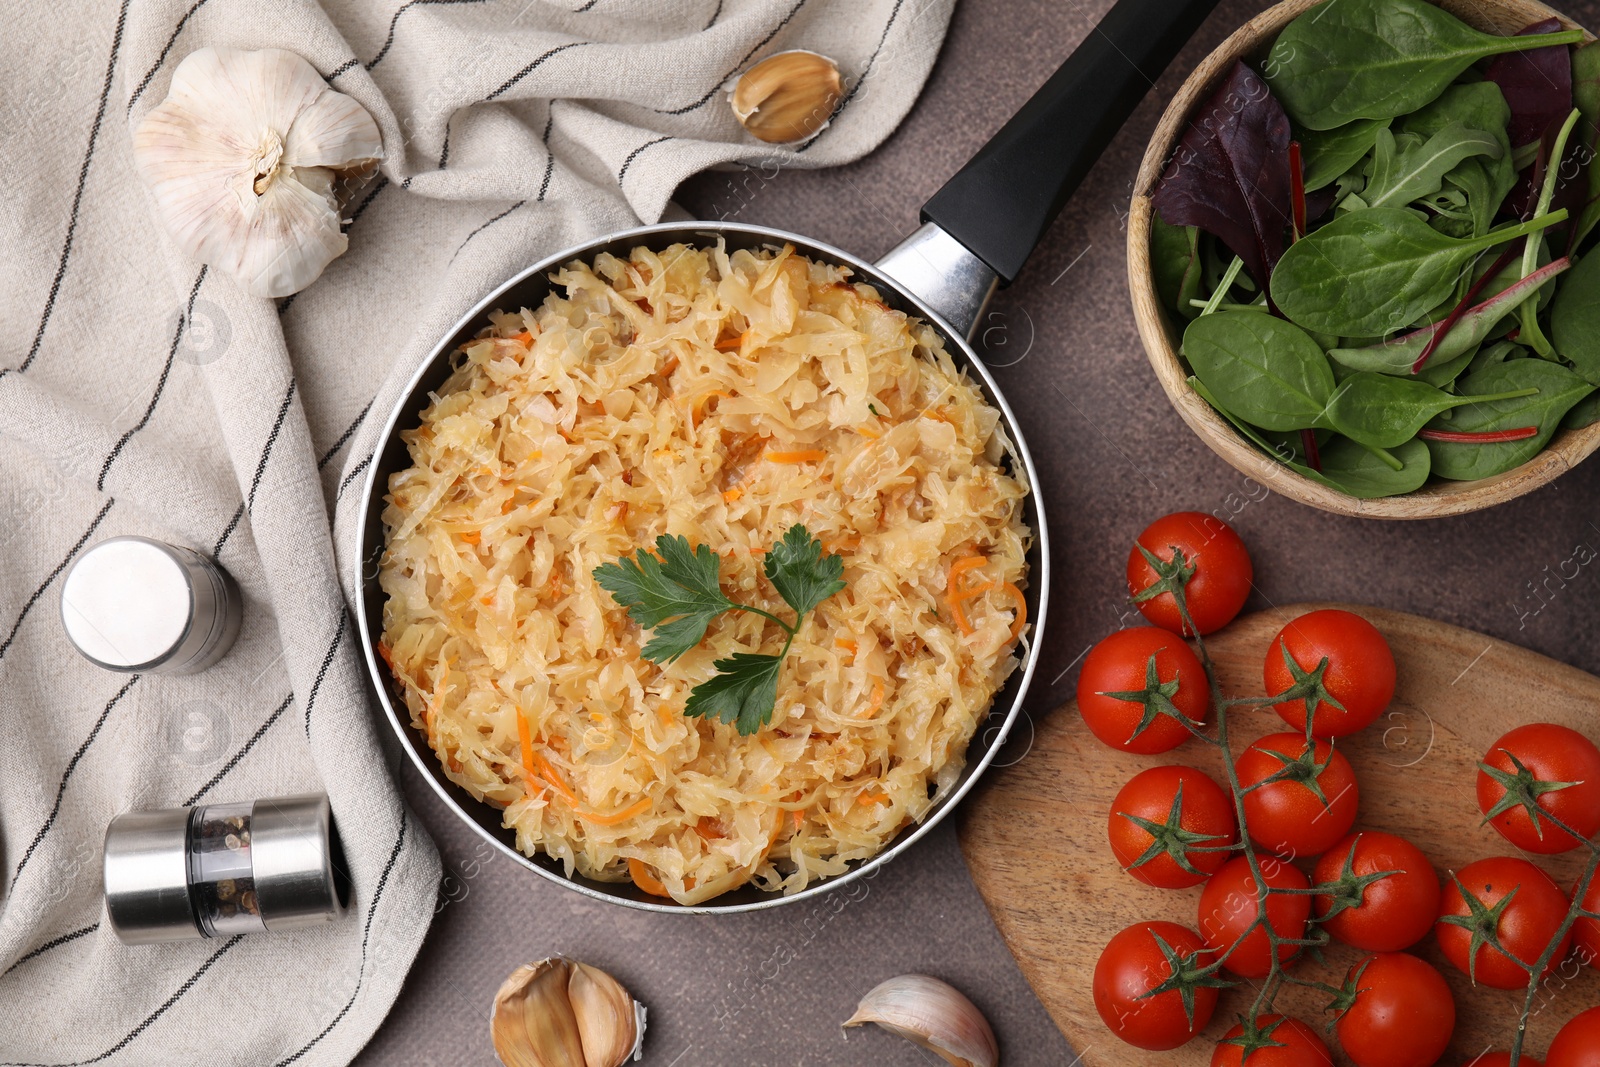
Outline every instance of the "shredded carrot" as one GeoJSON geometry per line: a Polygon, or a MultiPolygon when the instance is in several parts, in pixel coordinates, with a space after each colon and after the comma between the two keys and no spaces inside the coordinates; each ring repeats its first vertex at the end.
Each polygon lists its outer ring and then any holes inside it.
{"type": "Polygon", "coordinates": [[[744,489],[735,487],[726,491],[722,494],[725,503],[731,503],[736,501],[743,495],[744,489]]]}
{"type": "Polygon", "coordinates": [[[1025,597],[1018,587],[1012,583],[1006,582],[999,587],[1013,598],[1016,606],[1016,614],[1011,633],[1012,640],[1016,640],[1021,634],[1027,622],[1027,607],[1025,597]]]}
{"type": "Polygon", "coordinates": [[[923,417],[953,425],[952,420],[942,407],[941,409],[928,409],[921,413],[923,417]]]}
{"type": "Polygon", "coordinates": [[[377,644],[377,651],[391,672],[397,674],[393,659],[392,651],[386,643],[379,641],[377,644]]]}
{"type": "Polygon", "coordinates": [[[805,814],[801,809],[796,809],[791,812],[791,816],[795,831],[799,831],[803,827],[805,820],[805,814]]]}
{"type": "Polygon", "coordinates": [[[581,819],[601,825],[615,825],[626,821],[648,810],[653,803],[647,796],[634,804],[617,812],[609,814],[604,814],[575,809],[574,814],[581,819]]]}
{"type": "Polygon", "coordinates": [[[875,680],[870,700],[864,712],[860,717],[868,717],[876,713],[881,707],[885,698],[885,689],[881,682],[875,680]]]}
{"type": "Polygon", "coordinates": [[[555,769],[543,755],[535,753],[534,759],[539,771],[540,777],[549,785],[575,806],[580,803],[579,798],[564,781],[555,769]]]}
{"type": "Polygon", "coordinates": [[[802,450],[786,452],[767,452],[763,458],[772,462],[786,464],[801,464],[811,462],[818,462],[826,459],[827,453],[820,450],[802,450]]]}
{"type": "Polygon", "coordinates": [[[959,630],[964,634],[969,635],[975,631],[968,621],[962,606],[962,602],[982,594],[994,588],[994,583],[986,583],[975,588],[947,597],[946,602],[950,609],[959,630]]]}
{"type": "Polygon", "coordinates": [[[853,655],[857,653],[858,649],[857,641],[846,639],[835,639],[835,647],[849,652],[853,655]]]}
{"type": "Polygon", "coordinates": [[[627,863],[630,876],[637,887],[649,895],[670,899],[670,895],[662,883],[652,876],[646,864],[634,858],[628,858],[627,863]]]}
{"type": "Polygon", "coordinates": [[[672,354],[663,363],[656,373],[659,376],[664,378],[670,376],[680,363],[676,354],[672,354]]]}
{"type": "Polygon", "coordinates": [[[609,520],[621,522],[626,517],[628,510],[628,501],[619,502],[608,509],[607,516],[609,520]]]}
{"type": "Polygon", "coordinates": [[[714,346],[718,351],[730,351],[742,348],[746,339],[749,334],[748,330],[735,337],[719,339],[714,346]]]}
{"type": "Polygon", "coordinates": [[[479,598],[479,603],[484,606],[491,607],[496,603],[496,598],[494,594],[479,598]]]}
{"type": "Polygon", "coordinates": [[[980,555],[971,555],[958,560],[952,564],[948,575],[946,589],[948,595],[960,591],[960,580],[966,572],[982,566],[987,562],[986,558],[980,555]]]}
{"type": "Polygon", "coordinates": [[[521,709],[517,707],[515,711],[517,722],[521,753],[522,764],[527,780],[525,786],[531,794],[531,780],[534,775],[534,756],[531,733],[527,720],[521,709]]]}
{"type": "Polygon", "coordinates": [[[707,816],[699,819],[694,828],[696,833],[705,840],[717,840],[724,839],[726,835],[719,820],[707,816]]]}
{"type": "Polygon", "coordinates": [[[855,432],[869,440],[878,440],[882,436],[881,432],[863,426],[855,428],[855,432]]]}
{"type": "Polygon", "coordinates": [[[520,342],[525,346],[531,345],[533,338],[531,332],[524,330],[512,336],[512,339],[520,342]]]}
{"type": "Polygon", "coordinates": [[[478,545],[481,540],[481,531],[469,531],[459,534],[460,539],[464,542],[473,545],[478,545]]]}
{"type": "Polygon", "coordinates": [[[732,399],[732,394],[726,391],[718,389],[713,389],[701,395],[695,402],[691,410],[691,423],[696,426],[704,416],[706,403],[713,397],[732,399]]]}
{"type": "Polygon", "coordinates": [[[861,803],[877,805],[885,805],[890,803],[890,797],[885,793],[870,791],[864,791],[858,795],[857,801],[861,803]]]}

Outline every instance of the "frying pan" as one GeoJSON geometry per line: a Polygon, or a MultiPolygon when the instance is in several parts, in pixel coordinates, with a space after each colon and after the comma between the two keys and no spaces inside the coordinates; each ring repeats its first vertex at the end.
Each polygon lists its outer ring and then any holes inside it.
{"type": "Polygon", "coordinates": [[[429,354],[389,417],[364,485],[358,535],[361,539],[358,620],[367,666],[384,713],[413,763],[452,812],[513,861],[587,896],[646,910],[670,912],[737,912],[795,903],[863,878],[911,846],[952,810],[992,761],[1018,717],[1039,657],[1047,612],[1050,571],[1049,537],[1039,483],[1023,432],[988,370],[967,342],[995,288],[1014,279],[1049,224],[1157,77],[1215,5],[1217,0],[1120,0],[1082,45],[1003,128],[922,209],[923,226],[876,264],[796,233],[732,222],[696,222],[646,226],[615,233],[557,253],[527,268],[481,300],[429,354]],[[1027,610],[1035,628],[1020,665],[992,702],[989,715],[970,743],[967,765],[953,790],[918,824],[906,827],[880,853],[847,872],[785,897],[748,886],[689,907],[644,894],[630,883],[606,883],[566,874],[547,856],[528,857],[516,849],[514,833],[502,826],[502,813],[450,782],[410,724],[402,694],[377,654],[385,597],[376,578],[385,535],[381,515],[390,477],[412,465],[400,432],[417,427],[430,395],[451,375],[451,354],[474,337],[495,308],[538,307],[552,288],[548,274],[560,265],[609,253],[624,259],[638,245],[660,251],[675,243],[710,244],[721,238],[731,250],[790,244],[803,256],[849,267],[856,279],[873,284],[888,305],[927,322],[941,334],[949,354],[1001,414],[1001,426],[1014,447],[1004,462],[1030,487],[1023,518],[1035,535],[1028,557],[1027,610]]]}

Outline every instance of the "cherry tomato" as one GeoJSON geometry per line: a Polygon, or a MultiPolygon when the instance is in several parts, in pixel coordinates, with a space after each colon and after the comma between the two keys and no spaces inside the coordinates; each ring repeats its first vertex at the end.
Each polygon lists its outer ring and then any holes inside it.
{"type": "MultiPolygon", "coordinates": [[[[1322,699],[1315,709],[1312,726],[1314,737],[1331,739],[1357,732],[1373,722],[1390,705],[1396,687],[1396,667],[1389,645],[1378,630],[1358,615],[1338,609],[1323,609],[1295,618],[1276,635],[1264,660],[1264,682],[1269,696],[1287,692],[1297,681],[1284,659],[1285,647],[1303,675],[1316,670],[1324,658],[1329,662],[1322,677],[1322,688],[1344,711],[1322,699]]],[[[1306,722],[1306,704],[1303,697],[1274,705],[1280,717],[1303,732],[1306,722]]]]}
{"type": "MultiPolygon", "coordinates": [[[[1464,973],[1473,973],[1468,956],[1473,952],[1473,932],[1443,920],[1448,917],[1471,915],[1471,909],[1456,882],[1487,910],[1492,910],[1515,889],[1515,895],[1499,914],[1497,923],[1486,915],[1483,920],[1488,932],[1496,931],[1502,945],[1515,959],[1511,959],[1486,943],[1479,943],[1476,953],[1475,982],[1499,989],[1524,989],[1529,983],[1529,973],[1514,960],[1535,964],[1565,921],[1570,902],[1544,871],[1525,859],[1499,857],[1477,861],[1462,868],[1443,890],[1440,922],[1435,926],[1439,945],[1449,961],[1464,973]]],[[[1546,974],[1565,958],[1571,937],[1570,931],[1550,961],[1546,974]]]]}
{"type": "MultiPolygon", "coordinates": [[[[1575,1017],[1560,1030],[1548,1049],[1545,1060],[1545,1067],[1600,1067],[1600,1006],[1588,1010],[1575,1017]]],[[[1527,1057],[1523,1057],[1523,1063],[1529,1062],[1527,1057]]]]}
{"type": "MultiPolygon", "coordinates": [[[[1258,927],[1239,940],[1259,915],[1258,887],[1246,857],[1238,857],[1229,861],[1210,878],[1202,892],[1199,904],[1199,928],[1207,946],[1221,954],[1240,942],[1227,956],[1226,968],[1245,978],[1265,977],[1271,970],[1271,947],[1265,927],[1258,927]]],[[[1310,894],[1270,894],[1267,906],[1267,920],[1279,938],[1304,939],[1312,900],[1310,894]]],[[[1263,878],[1270,888],[1304,890],[1311,885],[1304,874],[1284,861],[1267,856],[1260,859],[1263,878]]],[[[1298,945],[1280,945],[1279,960],[1289,960],[1298,950],[1298,945]]]]}
{"type": "Polygon", "coordinates": [[[1291,774],[1245,793],[1243,800],[1247,832],[1260,846],[1288,859],[1319,855],[1350,832],[1357,817],[1359,794],[1355,774],[1348,760],[1327,741],[1316,740],[1314,750],[1301,734],[1279,733],[1260,738],[1239,755],[1236,765],[1241,785],[1248,789],[1289,768],[1291,774]],[[1312,790],[1313,781],[1323,796],[1312,790]]]}
{"type": "MultiPolygon", "coordinates": [[[[1128,559],[1126,574],[1130,594],[1137,597],[1159,581],[1161,576],[1138,549],[1140,545],[1164,563],[1171,563],[1177,550],[1194,570],[1184,588],[1190,617],[1202,636],[1223,628],[1237,616],[1252,589],[1253,569],[1248,551],[1235,531],[1216,517],[1198,512],[1179,512],[1159,518],[1142,532],[1128,559]]],[[[1183,624],[1172,592],[1164,592],[1136,606],[1148,621],[1170,632],[1193,636],[1183,624]]]]}
{"type": "MultiPolygon", "coordinates": [[[[1174,970],[1156,940],[1159,936],[1184,961],[1204,951],[1204,944],[1195,932],[1176,923],[1155,921],[1135,924],[1114,935],[1097,961],[1092,982],[1094,1003],[1104,1023],[1122,1040],[1141,1049],[1156,1051],[1178,1048],[1208,1026],[1220,992],[1213,986],[1197,986],[1193,992],[1193,1019],[1187,1016],[1180,991],[1175,989],[1153,996],[1145,996],[1172,976],[1174,970]]],[[[1203,967],[1205,960],[1197,960],[1194,965],[1203,967]]]]}
{"type": "MultiPolygon", "coordinates": [[[[1581,915],[1573,926],[1573,941],[1581,964],[1600,965],[1600,922],[1581,915]]],[[[1600,914],[1600,877],[1595,877],[1591,882],[1581,902],[1584,910],[1600,914]]]]}
{"type": "Polygon", "coordinates": [[[1347,988],[1354,992],[1354,1000],[1338,1018],[1335,1028],[1339,1044],[1357,1067],[1431,1067],[1446,1051],[1454,1030],[1456,1014],[1453,998],[1443,977],[1427,962],[1406,953],[1383,953],[1367,957],[1353,966],[1347,977],[1347,988]]]}
{"type": "Polygon", "coordinates": [[[1339,883],[1346,875],[1358,879],[1388,871],[1399,872],[1366,884],[1355,904],[1334,894],[1317,896],[1314,901],[1321,926],[1338,940],[1368,952],[1396,952],[1418,943],[1432,928],[1439,913],[1441,890],[1438,876],[1425,855],[1416,846],[1396,835],[1366,830],[1343,839],[1324,853],[1315,866],[1312,881],[1319,886],[1339,883]]]}
{"type": "Polygon", "coordinates": [[[1163,766],[1145,770],[1129,781],[1119,792],[1113,804],[1108,824],[1110,845],[1119,865],[1136,879],[1158,888],[1183,888],[1199,884],[1225,863],[1231,854],[1225,851],[1190,851],[1194,848],[1222,848],[1237,841],[1234,807],[1229,793],[1202,771],[1183,766],[1163,766]],[[1156,843],[1159,836],[1134,818],[1159,826],[1162,849],[1144,864],[1134,866],[1156,843]],[[1178,812],[1176,833],[1168,825],[1176,806],[1178,812]]]}
{"type": "Polygon", "coordinates": [[[1541,854],[1557,854],[1578,847],[1580,841],[1541,815],[1536,822],[1526,806],[1530,801],[1588,838],[1600,831],[1600,748],[1579,732],[1556,724],[1537,723],[1516,728],[1499,739],[1482,761],[1497,772],[1492,775],[1480,769],[1477,781],[1478,804],[1486,817],[1497,808],[1501,809],[1490,820],[1499,833],[1521,850],[1541,854]],[[1577,783],[1537,795],[1539,783],[1577,783]]]}
{"type": "MultiPolygon", "coordinates": [[[[1511,1060],[1510,1053],[1505,1051],[1494,1051],[1482,1054],[1470,1061],[1465,1067],[1510,1067],[1511,1060]]],[[[1543,1061],[1524,1052],[1519,1059],[1519,1067],[1544,1067],[1543,1061]]]]}
{"type": "Polygon", "coordinates": [[[1332,1067],[1333,1061],[1326,1045],[1310,1026],[1298,1020],[1275,1015],[1263,1015],[1258,1022],[1259,1031],[1273,1044],[1260,1045],[1245,1061],[1243,1045],[1229,1043],[1243,1037],[1244,1025],[1237,1025],[1227,1032],[1212,1054],[1211,1067],[1284,1067],[1332,1067]]]}
{"type": "Polygon", "coordinates": [[[1198,724],[1205,722],[1211,705],[1209,684],[1200,660],[1181,638],[1155,627],[1133,627],[1109,634],[1088,653],[1077,684],[1078,708],[1090,730],[1104,743],[1119,750],[1147,755],[1169,751],[1190,737],[1189,729],[1169,712],[1157,712],[1142,732],[1137,728],[1151,713],[1147,703],[1105,695],[1109,693],[1136,693],[1149,689],[1148,663],[1154,655],[1157,686],[1169,690],[1174,681],[1178,687],[1166,696],[1179,713],[1198,724]]]}

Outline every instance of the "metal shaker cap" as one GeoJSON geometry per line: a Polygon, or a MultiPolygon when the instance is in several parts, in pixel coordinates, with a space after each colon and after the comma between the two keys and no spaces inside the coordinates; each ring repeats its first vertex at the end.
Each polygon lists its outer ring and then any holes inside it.
{"type": "Polygon", "coordinates": [[[124,943],[141,944],[202,937],[189,892],[187,837],[191,808],[130,812],[117,816],[108,826],[104,843],[102,871],[107,914],[112,929],[124,943]]]}
{"type": "Polygon", "coordinates": [[[268,931],[281,931],[332,922],[343,914],[348,891],[343,884],[342,861],[332,829],[330,805],[325,794],[316,794],[257,800],[253,806],[251,824],[254,878],[262,919],[268,931]]]}
{"type": "Polygon", "coordinates": [[[241,596],[234,581],[209,559],[192,550],[143,537],[121,536],[101,541],[76,559],[62,585],[61,618],[68,638],[80,653],[98,666],[118,672],[195,673],[210,666],[224,655],[237,635],[241,617],[241,596]]]}

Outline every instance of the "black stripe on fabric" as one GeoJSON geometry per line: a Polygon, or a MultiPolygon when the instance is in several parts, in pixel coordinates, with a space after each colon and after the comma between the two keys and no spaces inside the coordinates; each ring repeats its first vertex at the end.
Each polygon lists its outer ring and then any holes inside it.
{"type": "Polygon", "coordinates": [[[293,696],[292,691],[246,742],[227,762],[223,767],[181,804],[185,807],[192,806],[205,794],[209,792],[218,782],[234,769],[241,760],[248,754],[264,735],[292,704],[293,696]]]}
{"type": "Polygon", "coordinates": [[[53,949],[72,942],[97,930],[100,925],[98,921],[87,926],[60,936],[48,941],[20,957],[4,972],[0,972],[1,977],[17,967],[53,949]]]}
{"type": "Polygon", "coordinates": [[[347,612],[341,610],[339,626],[319,669],[307,698],[305,710],[305,731],[308,738],[311,716],[322,685],[329,671],[338,649],[342,643],[348,628],[349,617],[347,612]]]}
{"type": "Polygon", "coordinates": [[[259,459],[245,500],[245,507],[247,511],[253,510],[253,504],[269,460],[284,423],[297,387],[297,379],[291,377],[288,388],[278,410],[273,426],[259,459]]]}
{"type": "Polygon", "coordinates": [[[331,72],[326,78],[330,81],[337,78],[360,64],[358,59],[351,58],[331,72]]]}
{"type": "Polygon", "coordinates": [[[519,200],[503,211],[492,217],[471,231],[458,247],[456,251],[452,256],[452,261],[469,242],[481,232],[495,223],[503,219],[525,204],[527,200],[519,200]]]}
{"type": "Polygon", "coordinates": [[[483,3],[487,0],[410,0],[395,11],[391,19],[386,41],[375,57],[364,65],[369,71],[384,59],[394,42],[397,24],[401,16],[412,7],[422,5],[426,6],[474,3],[483,3]]]}
{"type": "Polygon", "coordinates": [[[135,104],[145,91],[171,52],[179,35],[193,15],[210,0],[196,0],[177,23],[155,62],[143,77],[130,97],[125,114],[130,115],[135,104]]]}
{"type": "Polygon", "coordinates": [[[834,110],[827,125],[803,145],[796,149],[797,153],[805,151],[815,143],[832,123],[832,119],[837,117],[855,97],[872,72],[875,63],[883,49],[890,31],[900,13],[904,0],[895,0],[876,47],[867,62],[860,78],[858,78],[834,110]]]}
{"type": "Polygon", "coordinates": [[[702,32],[709,30],[714,26],[720,17],[723,9],[725,0],[717,0],[716,6],[709,20],[703,28],[702,32]]]}
{"type": "Polygon", "coordinates": [[[220,536],[211,553],[213,560],[217,560],[223,548],[237,528],[245,513],[245,504],[241,502],[220,536]]]}
{"type": "Polygon", "coordinates": [[[22,608],[4,642],[0,644],[0,660],[4,657],[13,643],[26,617],[42,596],[44,592],[68,565],[93,534],[115,502],[115,498],[108,498],[89,526],[74,544],[67,554],[51,571],[34,591],[22,608]]]}
{"type": "Polygon", "coordinates": [[[361,216],[373,201],[390,183],[388,178],[384,176],[379,179],[358,206],[346,222],[352,226],[361,216]]]}
{"type": "Polygon", "coordinates": [[[236,934],[225,942],[162,1004],[114,1045],[98,1055],[88,1059],[57,1065],[17,1063],[0,1064],[0,1067],[83,1067],[102,1062],[121,1051],[140,1036],[163,1015],[198,982],[216,962],[220,958],[242,939],[244,935],[236,934]]]}
{"type": "Polygon", "coordinates": [[[376,911],[405,842],[408,822],[407,812],[402,804],[400,812],[400,831],[375,888],[373,899],[366,917],[361,948],[361,968],[355,989],[347,1002],[326,1026],[297,1051],[277,1063],[273,1067],[286,1067],[300,1059],[333,1030],[353,1006],[363,987],[370,934],[376,911]]]}
{"type": "Polygon", "coordinates": [[[350,484],[373,462],[374,456],[369,456],[351,469],[342,481],[337,491],[335,500],[336,504],[350,484]]]}
{"type": "Polygon", "coordinates": [[[536,200],[542,203],[548,190],[553,173],[555,162],[553,151],[550,146],[550,138],[553,128],[553,109],[554,99],[547,106],[547,121],[542,135],[542,139],[547,155],[546,167],[536,200]]]}
{"type": "Polygon", "coordinates": [[[110,469],[132,437],[148,425],[168,383],[177,351],[189,323],[192,319],[194,303],[208,271],[208,266],[202,266],[191,288],[184,312],[178,323],[162,370],[152,396],[140,420],[132,427],[123,433],[103,463],[96,485],[97,490],[103,491],[110,469]]]}
{"type": "Polygon", "coordinates": [[[544,53],[532,61],[490,94],[484,98],[484,102],[492,101],[507,92],[531,72],[553,56],[561,52],[590,43],[586,41],[572,41],[558,46],[544,53]]]}
{"type": "Polygon", "coordinates": [[[323,469],[351,438],[369,413],[376,399],[374,396],[363,408],[355,418],[319,460],[317,467],[319,471],[323,469]]]}
{"type": "Polygon", "coordinates": [[[69,761],[60,778],[51,810],[47,818],[32,840],[18,864],[12,879],[13,888],[37,849],[55,823],[62,805],[65,791],[78,765],[96,738],[115,707],[142,676],[135,673],[107,703],[89,733],[69,761]]]}
{"type": "MultiPolygon", "coordinates": [[[[123,0],[115,27],[113,40],[97,108],[90,132],[88,145],[79,173],[69,218],[68,228],[55,274],[32,343],[24,360],[15,370],[19,373],[26,372],[37,357],[65,277],[73,246],[88,175],[107,107],[117,61],[123,37],[130,0],[123,0]]],[[[9,371],[0,369],[0,378],[9,371]]]]}
{"type": "MultiPolygon", "coordinates": [[[[677,109],[653,109],[659,114],[676,116],[686,114],[704,106],[733,75],[739,73],[753,56],[766,45],[791,21],[808,0],[797,0],[796,4],[780,22],[760,41],[747,52],[734,68],[717,81],[703,96],[693,103],[677,109]]],[[[721,12],[721,4],[712,18],[713,24],[721,12]]]]}
{"type": "Polygon", "coordinates": [[[674,139],[671,135],[665,135],[646,142],[634,149],[627,157],[618,173],[617,179],[619,186],[623,182],[625,175],[637,157],[649,147],[674,139]]]}
{"type": "Polygon", "coordinates": [[[450,148],[451,122],[452,116],[447,117],[444,132],[444,138],[441,153],[435,170],[441,170],[446,169],[448,163],[450,148]]]}
{"type": "Polygon", "coordinates": [[[593,9],[599,2],[599,0],[588,0],[581,6],[575,9],[573,13],[585,13],[593,9]]]}

